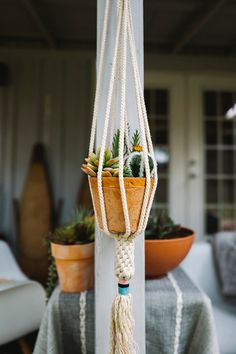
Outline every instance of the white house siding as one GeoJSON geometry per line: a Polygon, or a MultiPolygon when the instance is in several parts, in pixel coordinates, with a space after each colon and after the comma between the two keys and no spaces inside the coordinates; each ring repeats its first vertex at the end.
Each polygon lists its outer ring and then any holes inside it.
{"type": "Polygon", "coordinates": [[[13,198],[20,198],[27,172],[32,147],[35,142],[43,142],[46,148],[46,153],[53,190],[54,205],[59,198],[64,198],[64,206],[62,216],[64,222],[73,212],[81,179],[80,164],[87,150],[90,126],[94,78],[94,61],[92,56],[67,53],[28,51],[0,51],[0,60],[6,63],[10,70],[10,83],[5,87],[0,87],[0,232],[5,234],[11,243],[15,245],[14,220],[12,202],[13,198]]]}

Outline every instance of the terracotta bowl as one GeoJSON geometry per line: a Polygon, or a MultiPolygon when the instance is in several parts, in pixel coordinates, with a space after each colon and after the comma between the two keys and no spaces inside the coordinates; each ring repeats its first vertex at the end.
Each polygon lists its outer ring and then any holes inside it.
{"type": "Polygon", "coordinates": [[[156,240],[145,240],[145,270],[146,278],[156,278],[165,276],[169,272],[178,266],[183,260],[186,256],[190,250],[192,245],[195,238],[195,234],[192,230],[184,228],[185,231],[189,231],[189,236],[182,237],[174,239],[156,240]]]}

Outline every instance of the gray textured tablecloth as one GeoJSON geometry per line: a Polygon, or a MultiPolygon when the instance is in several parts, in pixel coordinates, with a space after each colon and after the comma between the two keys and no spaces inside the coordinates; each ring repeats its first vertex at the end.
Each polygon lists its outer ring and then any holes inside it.
{"type": "Polygon", "coordinates": [[[227,297],[231,298],[235,303],[236,299],[236,233],[231,233],[219,232],[214,236],[213,241],[213,248],[215,259],[216,267],[220,279],[222,294],[227,297]]]}
{"type": "MultiPolygon", "coordinates": [[[[211,306],[209,298],[196,287],[181,269],[177,269],[168,276],[159,280],[152,280],[146,281],[146,354],[215,354],[219,353],[211,306]]],[[[34,354],[95,354],[94,343],[94,292],[90,291],[80,294],[68,294],[60,292],[57,288],[49,302],[42,322],[34,351],[34,354]],[[86,299],[86,308],[84,308],[85,304],[86,299]]]]}

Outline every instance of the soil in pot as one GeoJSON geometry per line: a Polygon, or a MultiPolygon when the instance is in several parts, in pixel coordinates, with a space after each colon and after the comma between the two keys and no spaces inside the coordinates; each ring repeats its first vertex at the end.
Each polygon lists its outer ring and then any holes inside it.
{"type": "Polygon", "coordinates": [[[61,289],[66,292],[81,292],[92,288],[94,283],[94,242],[89,243],[81,245],[63,245],[51,243],[52,254],[55,259],[61,289]]]}
{"type": "Polygon", "coordinates": [[[169,272],[178,266],[183,260],[187,255],[190,250],[194,240],[195,236],[193,231],[185,228],[181,228],[177,232],[166,239],[161,240],[153,239],[145,240],[145,270],[146,278],[156,278],[165,276],[169,272]]]}
{"type": "MultiPolygon", "coordinates": [[[[102,182],[106,213],[107,218],[108,228],[111,233],[125,233],[125,224],[120,190],[119,181],[118,177],[103,177],[102,182]]],[[[128,209],[128,210],[132,233],[137,231],[141,211],[145,190],[146,178],[130,177],[125,177],[124,180],[128,209]]],[[[99,200],[98,190],[97,185],[97,177],[89,177],[90,188],[92,193],[93,205],[97,215],[99,226],[102,230],[103,227],[102,222],[102,218],[99,200]]],[[[151,180],[151,189],[153,185],[153,180],[151,180]]]]}

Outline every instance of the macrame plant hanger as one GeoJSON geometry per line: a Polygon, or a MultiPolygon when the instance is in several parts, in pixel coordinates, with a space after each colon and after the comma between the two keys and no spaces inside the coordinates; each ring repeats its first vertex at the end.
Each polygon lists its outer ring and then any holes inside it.
{"type": "MultiPolygon", "coordinates": [[[[137,62],[131,6],[131,0],[117,0],[117,22],[112,66],[110,72],[106,102],[103,134],[102,140],[96,145],[100,146],[100,156],[98,164],[97,178],[89,177],[89,182],[97,226],[109,236],[115,238],[115,274],[118,280],[118,294],[113,302],[110,337],[110,354],[135,354],[135,348],[133,336],[133,327],[134,323],[131,308],[131,302],[132,298],[129,292],[129,282],[134,274],[134,238],[145,231],[157,184],[157,168],[155,163],[153,147],[150,134],[141,81],[137,62]],[[143,184],[143,191],[138,223],[135,228],[130,217],[130,208],[128,200],[128,189],[130,185],[129,178],[123,176],[123,170],[125,162],[124,153],[124,146],[128,139],[127,127],[130,119],[127,114],[126,105],[127,75],[127,64],[131,65],[132,71],[133,88],[136,101],[142,151],[142,167],[145,172],[145,178],[138,178],[143,184]],[[104,187],[108,177],[102,177],[105,150],[110,143],[108,135],[112,134],[115,125],[113,121],[117,107],[119,107],[119,125],[119,160],[118,177],[113,177],[114,183],[118,186],[120,203],[122,203],[124,227],[121,232],[114,233],[109,226],[107,203],[104,187]],[[153,159],[154,169],[150,172],[149,159],[153,159]],[[116,91],[120,91],[118,96],[116,91]]],[[[110,5],[110,0],[106,0],[99,60],[94,108],[89,150],[89,154],[93,154],[95,146],[95,141],[98,111],[103,73],[104,58],[105,58],[110,5]]]]}

